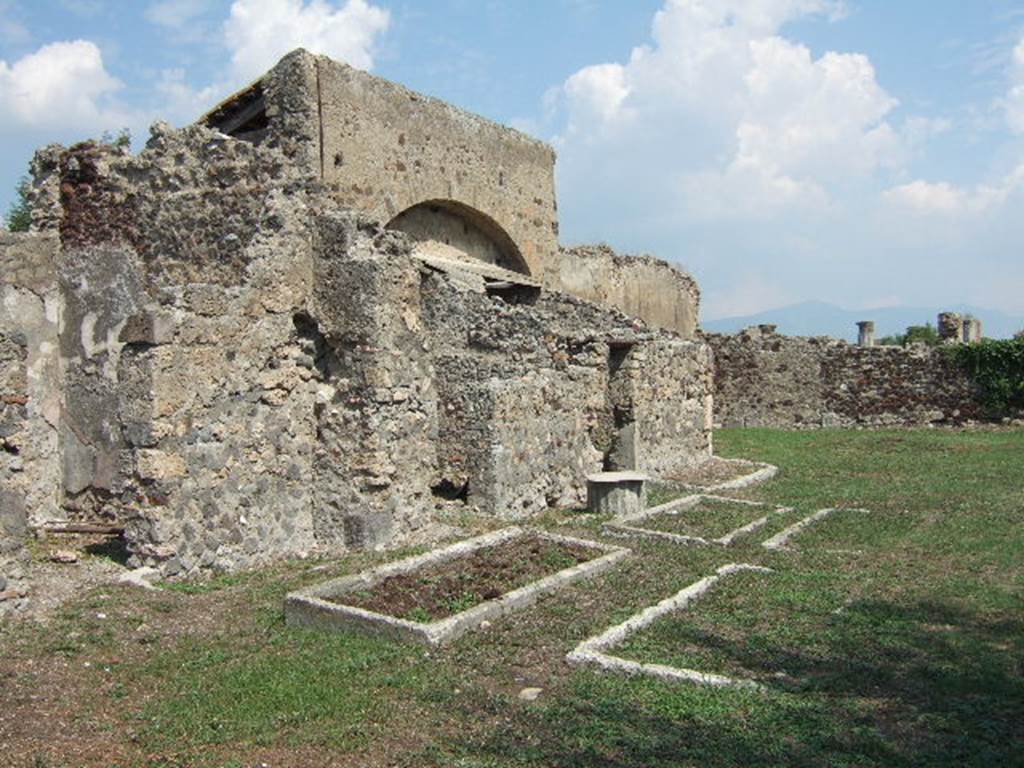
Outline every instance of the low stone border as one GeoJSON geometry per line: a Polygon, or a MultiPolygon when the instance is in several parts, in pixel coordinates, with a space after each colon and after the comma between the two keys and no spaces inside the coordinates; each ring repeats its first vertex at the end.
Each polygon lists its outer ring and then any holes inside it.
{"type": "Polygon", "coordinates": [[[737,478],[719,483],[707,485],[688,483],[675,483],[667,480],[672,486],[687,490],[693,490],[707,492],[713,492],[744,489],[770,480],[778,474],[779,470],[777,466],[763,462],[759,462],[743,459],[726,459],[715,457],[718,461],[726,462],[730,464],[746,466],[752,468],[750,473],[737,478]]]}
{"type": "Polygon", "coordinates": [[[288,625],[313,627],[330,630],[359,630],[404,640],[411,640],[434,646],[450,641],[479,626],[483,622],[529,606],[539,597],[581,579],[607,571],[631,552],[627,548],[554,534],[545,531],[515,527],[509,527],[423,554],[391,563],[358,574],[343,577],[289,593],[285,598],[285,614],[288,625]],[[422,567],[452,560],[482,548],[499,544],[526,535],[535,535],[551,541],[579,545],[605,553],[600,557],[563,570],[444,619],[425,623],[398,618],[331,601],[352,592],[367,590],[387,577],[417,570],[422,567]]]}
{"type": "Polygon", "coordinates": [[[689,669],[637,662],[606,653],[632,635],[649,626],[658,619],[670,613],[687,609],[691,603],[711,590],[718,581],[730,575],[745,571],[772,573],[771,569],[745,564],[729,564],[719,568],[714,575],[701,579],[672,596],[630,617],[626,621],[582,642],[566,657],[569,663],[577,665],[593,665],[607,671],[647,676],[669,681],[679,681],[718,687],[741,687],[757,689],[763,688],[757,682],[689,669]]]}
{"type": "Polygon", "coordinates": [[[736,539],[759,530],[769,522],[771,516],[793,511],[792,508],[768,505],[763,503],[708,494],[695,494],[682,497],[658,506],[649,508],[636,513],[615,518],[605,523],[604,527],[607,533],[613,534],[620,533],[661,539],[685,545],[711,545],[730,546],[736,539]],[[659,515],[674,512],[695,506],[705,499],[748,506],[754,509],[764,509],[768,512],[749,523],[729,532],[722,537],[711,539],[650,529],[637,524],[659,515]]]}
{"type": "Polygon", "coordinates": [[[791,525],[763,542],[762,546],[768,549],[776,551],[782,551],[793,550],[787,545],[791,538],[805,529],[824,519],[833,513],[842,511],[862,513],[868,513],[867,509],[853,508],[838,508],[821,509],[791,525]]]}

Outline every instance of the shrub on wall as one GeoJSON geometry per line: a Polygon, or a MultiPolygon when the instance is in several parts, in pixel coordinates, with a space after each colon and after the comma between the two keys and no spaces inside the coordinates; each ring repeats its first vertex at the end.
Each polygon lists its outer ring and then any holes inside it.
{"type": "Polygon", "coordinates": [[[1014,411],[1024,410],[1024,338],[1016,338],[1009,340],[987,340],[972,344],[957,345],[949,348],[957,361],[968,373],[981,390],[984,405],[992,416],[1005,416],[1014,411]]]}

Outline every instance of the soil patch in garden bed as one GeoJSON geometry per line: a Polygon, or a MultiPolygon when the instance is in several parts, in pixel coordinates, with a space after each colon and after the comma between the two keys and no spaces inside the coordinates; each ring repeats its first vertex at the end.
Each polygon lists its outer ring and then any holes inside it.
{"type": "Polygon", "coordinates": [[[389,576],[366,591],[348,593],[335,599],[334,602],[391,616],[425,623],[446,618],[550,575],[606,554],[598,549],[568,542],[555,541],[531,534],[479,549],[455,559],[421,568],[413,572],[389,576]]]}
{"type": "Polygon", "coordinates": [[[678,470],[665,476],[666,480],[685,485],[706,487],[728,482],[745,477],[757,471],[760,466],[749,462],[741,460],[713,457],[708,460],[697,465],[678,470]]]}
{"type": "Polygon", "coordinates": [[[724,536],[764,515],[765,509],[743,504],[702,498],[695,506],[689,507],[654,515],[643,522],[642,527],[668,533],[712,539],[724,536]]]}

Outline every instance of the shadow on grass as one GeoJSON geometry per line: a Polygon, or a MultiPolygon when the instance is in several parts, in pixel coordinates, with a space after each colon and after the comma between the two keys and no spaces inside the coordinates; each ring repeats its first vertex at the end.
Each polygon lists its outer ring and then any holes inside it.
{"type": "Polygon", "coordinates": [[[572,692],[540,708],[520,710],[507,727],[470,751],[493,758],[515,755],[519,764],[626,767],[698,765],[716,767],[747,765],[828,766],[986,766],[1021,765],[1024,748],[1024,675],[1022,671],[1024,624],[1018,620],[989,621],[946,605],[925,602],[905,607],[880,601],[859,603],[846,608],[854,631],[826,636],[813,654],[761,642],[749,644],[711,637],[719,657],[726,653],[735,664],[770,675],[784,670],[789,682],[770,682],[767,694],[749,694],[578,673],[572,692]]]}

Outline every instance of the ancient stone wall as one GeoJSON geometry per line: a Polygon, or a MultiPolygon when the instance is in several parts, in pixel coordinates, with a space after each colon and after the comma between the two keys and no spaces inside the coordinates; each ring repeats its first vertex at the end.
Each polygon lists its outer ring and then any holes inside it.
{"type": "Polygon", "coordinates": [[[696,283],[691,276],[666,262],[651,257],[619,255],[605,245],[562,248],[559,253],[558,276],[559,289],[599,304],[614,307],[655,327],[673,331],[684,338],[692,338],[697,328],[700,294],[696,283]]]}
{"type": "Polygon", "coordinates": [[[714,354],[714,411],[716,423],[726,426],[792,427],[917,425],[958,422],[981,417],[984,413],[969,377],[940,349],[916,345],[907,348],[886,346],[860,347],[827,337],[789,337],[754,327],[734,335],[707,334],[706,339],[714,354]]]}
{"type": "Polygon", "coordinates": [[[0,616],[16,600],[15,593],[23,576],[28,559],[26,547],[28,528],[26,498],[27,494],[24,480],[25,464],[22,455],[26,448],[29,402],[27,368],[28,349],[24,336],[0,330],[0,616]]]}
{"type": "Polygon", "coordinates": [[[548,148],[446,107],[306,55],[296,55],[263,81],[237,137],[199,125],[178,131],[159,124],[138,157],[98,143],[46,148],[36,156],[34,224],[44,234],[0,244],[0,255],[13,265],[4,275],[3,360],[17,409],[5,414],[4,429],[18,448],[5,471],[29,478],[28,454],[40,480],[18,484],[18,505],[33,521],[61,518],[122,523],[133,560],[173,575],[202,569],[234,569],[301,552],[393,545],[417,536],[434,521],[437,506],[462,502],[486,514],[512,517],[582,503],[586,473],[620,466],[660,472],[709,456],[707,349],[628,315],[496,270],[506,246],[489,215],[509,213],[517,248],[555,221],[529,218],[554,207],[548,148]],[[367,99],[358,112],[335,118],[339,131],[355,119],[372,152],[353,165],[393,156],[373,154],[377,132],[422,161],[425,172],[468,185],[441,208],[445,213],[475,211],[459,241],[466,259],[424,258],[418,238],[443,236],[452,220],[416,218],[423,232],[401,232],[340,193],[338,177],[324,181],[316,164],[320,106],[287,86],[312,78],[353,78],[333,91],[367,99]],[[466,173],[433,167],[460,158],[466,173]],[[505,175],[487,181],[482,175],[489,164],[505,175]],[[537,200],[519,199],[531,183],[537,187],[537,200]]]}
{"type": "Polygon", "coordinates": [[[7,418],[19,417],[3,428],[0,438],[9,441],[10,450],[7,454],[18,468],[15,476],[5,479],[4,487],[19,495],[33,523],[61,519],[59,429],[63,397],[63,387],[58,344],[58,325],[62,312],[62,300],[58,288],[56,266],[58,248],[56,236],[0,233],[0,334],[4,335],[9,350],[4,363],[17,366],[4,374],[7,418]],[[22,351],[16,356],[11,345],[22,351]]]}
{"type": "MultiPolygon", "coordinates": [[[[526,271],[540,281],[556,266],[558,227],[554,183],[554,152],[548,145],[508,128],[322,56],[296,50],[270,72],[254,87],[237,95],[205,117],[208,125],[255,140],[274,142],[287,135],[306,149],[294,154],[304,172],[326,184],[336,202],[386,223],[423,204],[446,210],[457,221],[440,234],[443,238],[461,228],[474,231],[469,243],[498,242],[510,269],[526,271]]],[[[470,249],[472,257],[488,251],[489,247],[470,249]]],[[[411,227],[413,234],[421,233],[423,227],[411,227]]]]}

